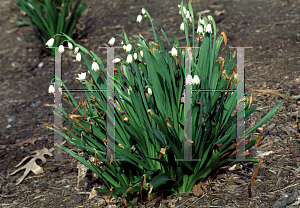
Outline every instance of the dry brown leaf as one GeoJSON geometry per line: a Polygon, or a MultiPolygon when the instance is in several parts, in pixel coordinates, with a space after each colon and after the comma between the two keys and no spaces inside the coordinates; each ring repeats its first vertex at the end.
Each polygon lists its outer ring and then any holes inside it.
{"type": "Polygon", "coordinates": [[[254,171],[251,179],[251,192],[253,192],[255,183],[255,179],[258,174],[259,169],[261,165],[263,162],[264,161],[260,158],[259,157],[259,161],[258,165],[254,171]]]}
{"type": "Polygon", "coordinates": [[[195,196],[199,196],[202,195],[203,192],[201,186],[201,181],[200,183],[196,185],[197,184],[194,185],[192,191],[195,196]]]}
{"type": "Polygon", "coordinates": [[[214,13],[215,18],[216,17],[222,15],[220,14],[225,14],[226,10],[225,12],[225,9],[221,10],[216,10],[214,13]]]}
{"type": "Polygon", "coordinates": [[[78,162],[77,166],[78,170],[78,176],[77,187],[78,187],[81,180],[83,180],[83,178],[85,178],[88,168],[84,165],[82,163],[78,162]]]}
{"type": "Polygon", "coordinates": [[[264,138],[262,134],[259,134],[257,139],[255,143],[255,147],[256,149],[260,141],[264,138]]]}
{"type": "Polygon", "coordinates": [[[172,127],[170,124],[169,119],[170,121],[170,117],[167,116],[166,118],[166,122],[167,126],[172,127]]]}
{"type": "Polygon", "coordinates": [[[97,195],[96,189],[94,188],[93,188],[89,195],[88,201],[89,200],[95,198],[97,195]]]}
{"type": "Polygon", "coordinates": [[[36,155],[31,155],[26,157],[17,165],[14,167],[19,167],[22,163],[28,159],[28,158],[33,157],[27,164],[22,167],[19,168],[12,173],[8,174],[11,175],[13,175],[19,171],[23,169],[26,169],[23,175],[18,181],[16,185],[20,184],[28,174],[31,170],[34,174],[38,174],[43,173],[43,168],[36,164],[36,160],[39,159],[41,160],[43,164],[46,163],[46,159],[43,155],[47,155],[51,157],[53,156],[51,152],[46,148],[42,148],[44,149],[34,151],[31,153],[36,153],[36,155]]]}

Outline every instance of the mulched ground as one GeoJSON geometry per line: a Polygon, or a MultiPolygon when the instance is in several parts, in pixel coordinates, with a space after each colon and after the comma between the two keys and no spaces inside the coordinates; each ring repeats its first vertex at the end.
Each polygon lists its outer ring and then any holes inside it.
{"type": "MultiPolygon", "coordinates": [[[[296,189],[300,187],[299,127],[295,123],[298,109],[300,111],[300,46],[300,2],[296,0],[242,0],[226,1],[192,0],[193,9],[196,13],[209,9],[211,14],[218,19],[218,33],[224,31],[228,38],[228,46],[246,46],[254,48],[245,50],[245,74],[247,78],[245,89],[246,97],[253,93],[258,96],[253,103],[258,105],[257,110],[246,121],[246,129],[250,128],[278,103],[290,88],[290,93],[279,110],[267,123],[250,135],[249,139],[259,132],[265,136],[256,149],[252,148],[249,152],[263,159],[256,181],[254,191],[249,193],[251,177],[257,164],[247,163],[238,164],[234,167],[223,167],[215,177],[206,181],[202,195],[184,194],[163,198],[159,193],[150,201],[141,202],[137,200],[138,207],[272,207],[278,199],[286,194],[293,198],[296,189]]],[[[65,154],[65,161],[61,162],[47,159],[47,163],[43,165],[44,173],[37,175],[30,173],[21,184],[16,185],[16,180],[22,176],[23,172],[11,176],[7,175],[14,171],[17,164],[34,150],[53,147],[53,132],[45,127],[45,123],[53,123],[53,113],[51,108],[42,105],[53,103],[53,95],[47,93],[54,68],[53,57],[40,55],[40,46],[23,38],[21,32],[34,35],[33,29],[26,26],[19,27],[11,22],[13,13],[20,13],[13,7],[12,0],[2,0],[0,4],[1,34],[0,63],[1,67],[0,134],[0,207],[122,207],[122,205],[106,204],[99,194],[94,198],[87,200],[92,188],[104,185],[99,181],[91,182],[90,174],[77,185],[77,161],[65,154]],[[34,145],[22,146],[12,145],[30,138],[38,139],[34,145]],[[37,67],[42,62],[43,68],[37,67]]],[[[184,34],[179,29],[182,20],[178,12],[179,1],[130,0],[126,1],[114,0],[91,0],[87,2],[87,9],[80,20],[87,28],[85,35],[78,42],[88,49],[94,51],[102,60],[106,59],[104,50],[100,50],[97,46],[106,46],[109,39],[116,34],[121,34],[124,29],[131,40],[140,33],[149,41],[154,39],[149,21],[144,18],[141,24],[136,23],[136,18],[143,6],[149,11],[158,32],[162,27],[172,43],[174,32],[183,46],[184,34]]],[[[74,81],[78,74],[87,71],[82,63],[76,62],[71,52],[64,52],[63,57],[63,80],[69,89],[78,88],[74,81]]],[[[225,57],[226,49],[218,55],[225,57]]],[[[74,93],[78,100],[83,95],[74,93]]],[[[117,39],[116,45],[120,45],[121,39],[117,39]]],[[[290,207],[300,207],[298,203],[290,207]]],[[[116,52],[122,54],[122,50],[116,52]]]]}

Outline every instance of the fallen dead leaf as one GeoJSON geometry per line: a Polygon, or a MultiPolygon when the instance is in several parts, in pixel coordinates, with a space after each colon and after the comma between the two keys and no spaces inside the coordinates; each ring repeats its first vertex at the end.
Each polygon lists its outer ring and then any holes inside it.
{"type": "Polygon", "coordinates": [[[251,179],[251,192],[253,192],[255,183],[255,179],[258,174],[259,169],[261,165],[263,162],[264,161],[260,158],[259,157],[259,161],[258,165],[254,171],[251,179]]]}
{"type": "Polygon", "coordinates": [[[225,9],[221,10],[217,10],[214,12],[214,16],[220,16],[221,14],[225,14],[225,9]]]}
{"type": "Polygon", "coordinates": [[[47,155],[51,157],[54,155],[46,148],[42,148],[44,149],[34,151],[31,153],[36,153],[36,155],[31,155],[24,158],[23,159],[16,167],[19,167],[25,161],[29,158],[32,157],[32,158],[27,164],[22,167],[19,168],[12,173],[8,174],[11,175],[13,175],[19,171],[23,169],[26,169],[22,177],[20,178],[16,184],[16,185],[20,184],[29,173],[31,170],[34,174],[38,174],[43,173],[43,168],[36,164],[36,160],[39,159],[41,160],[43,164],[46,163],[46,157],[45,159],[44,155],[47,155]]]}
{"type": "Polygon", "coordinates": [[[195,184],[193,187],[192,191],[195,196],[199,196],[202,195],[203,192],[201,187],[202,183],[200,182],[199,184],[195,184]]]}
{"type": "Polygon", "coordinates": [[[78,162],[77,166],[78,170],[78,176],[77,187],[78,187],[81,180],[83,180],[83,178],[85,178],[88,168],[84,165],[82,163],[78,162]]]}
{"type": "Polygon", "coordinates": [[[94,188],[93,188],[89,195],[88,201],[89,200],[95,198],[97,195],[96,189],[94,188]]]}
{"type": "Polygon", "coordinates": [[[262,134],[259,134],[257,139],[255,143],[255,147],[256,149],[260,141],[264,138],[262,134]]]}

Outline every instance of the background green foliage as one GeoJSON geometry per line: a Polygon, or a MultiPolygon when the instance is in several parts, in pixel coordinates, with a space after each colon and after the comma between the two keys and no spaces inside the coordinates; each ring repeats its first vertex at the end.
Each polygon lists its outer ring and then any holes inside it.
{"type": "MultiPolygon", "coordinates": [[[[54,37],[55,34],[59,34],[62,32],[73,38],[79,37],[83,36],[84,28],[78,24],[78,20],[80,16],[84,11],[86,7],[85,0],[65,0],[18,0],[18,8],[26,13],[26,17],[18,16],[24,21],[12,21],[16,23],[23,25],[29,25],[33,27],[36,33],[36,37],[34,37],[24,34],[27,38],[38,42],[44,45],[49,39],[54,37]]],[[[60,45],[63,40],[56,38],[53,47],[56,47],[60,45]]],[[[46,52],[52,55],[55,53],[54,49],[43,48],[46,52]]],[[[16,14],[13,15],[17,16],[16,14]]]]}

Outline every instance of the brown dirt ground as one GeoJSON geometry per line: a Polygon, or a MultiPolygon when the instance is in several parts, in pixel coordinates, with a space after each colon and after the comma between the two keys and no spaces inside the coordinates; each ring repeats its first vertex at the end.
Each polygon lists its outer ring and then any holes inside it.
{"type": "MultiPolygon", "coordinates": [[[[255,93],[257,97],[253,104],[258,104],[258,109],[246,121],[246,130],[256,123],[275,105],[282,100],[282,96],[291,88],[289,96],[275,115],[263,126],[255,132],[265,134],[269,132],[256,150],[252,148],[251,153],[257,155],[273,150],[271,154],[261,157],[264,161],[260,168],[253,193],[248,194],[252,174],[257,164],[247,163],[238,164],[235,168],[225,167],[219,171],[218,177],[208,180],[203,195],[198,197],[191,194],[173,196],[162,199],[159,194],[150,201],[137,201],[139,207],[271,207],[282,194],[290,194],[296,188],[300,187],[299,133],[295,121],[300,102],[300,46],[300,2],[296,0],[243,0],[225,1],[192,0],[193,10],[198,12],[210,9],[210,13],[221,20],[217,25],[218,33],[224,31],[228,37],[228,46],[249,46],[254,48],[245,50],[246,96],[255,93]],[[266,93],[266,90],[278,90],[278,93],[266,93]],[[218,16],[214,11],[223,11],[224,15],[218,16]],[[258,93],[254,90],[265,90],[258,93]],[[215,5],[221,5],[217,10],[215,5]]],[[[51,108],[41,105],[53,103],[53,95],[48,93],[48,87],[53,76],[50,72],[54,70],[53,57],[40,56],[40,45],[22,38],[21,32],[34,35],[33,29],[26,26],[20,27],[10,22],[13,13],[19,13],[12,6],[12,0],[2,0],[0,4],[1,18],[0,38],[1,42],[0,55],[1,74],[0,127],[0,207],[115,207],[111,205],[104,205],[100,195],[88,201],[88,194],[92,188],[101,186],[100,180],[89,185],[89,178],[77,185],[77,161],[68,155],[63,156],[67,159],[62,162],[49,160],[43,165],[44,173],[37,175],[30,173],[20,185],[15,185],[17,179],[22,177],[23,171],[11,177],[7,175],[14,171],[17,164],[32,151],[45,147],[52,148],[54,133],[45,127],[45,123],[53,123],[53,113],[51,108]],[[37,138],[35,145],[11,148],[7,146],[31,138],[37,138]],[[41,62],[45,63],[41,69],[36,66],[41,62]]],[[[107,46],[108,40],[115,34],[121,34],[124,29],[131,40],[140,33],[151,42],[153,36],[149,21],[144,18],[141,24],[135,22],[142,5],[146,8],[153,19],[156,29],[163,28],[172,41],[174,32],[183,42],[184,34],[178,29],[182,21],[177,5],[181,1],[129,0],[88,0],[87,10],[80,20],[87,28],[85,35],[78,43],[100,55],[101,60],[105,60],[105,52],[97,48],[101,45],[107,46]]],[[[83,63],[75,62],[71,52],[64,52],[63,57],[63,80],[69,89],[78,88],[74,81],[78,73],[86,71],[83,63]]],[[[120,37],[115,45],[120,45],[120,37]]],[[[219,54],[224,57],[225,51],[219,54]]]]}

